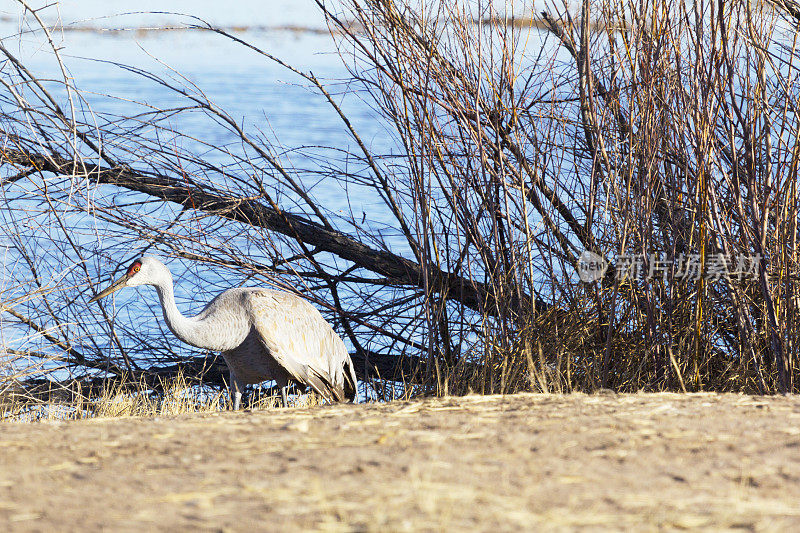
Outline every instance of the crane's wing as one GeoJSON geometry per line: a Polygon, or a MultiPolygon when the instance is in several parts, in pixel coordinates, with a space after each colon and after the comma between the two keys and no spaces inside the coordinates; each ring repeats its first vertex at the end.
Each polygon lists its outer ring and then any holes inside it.
{"type": "Polygon", "coordinates": [[[343,342],[316,308],[300,297],[288,293],[264,289],[252,289],[248,298],[252,316],[253,325],[271,356],[298,381],[310,386],[328,401],[342,401],[355,398],[355,375],[352,362],[343,342]]]}

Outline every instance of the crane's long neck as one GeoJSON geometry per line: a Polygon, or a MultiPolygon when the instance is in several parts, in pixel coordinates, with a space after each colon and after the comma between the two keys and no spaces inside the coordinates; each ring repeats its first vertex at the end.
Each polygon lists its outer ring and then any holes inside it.
{"type": "Polygon", "coordinates": [[[170,329],[178,338],[187,343],[202,348],[211,348],[200,344],[199,343],[202,324],[194,318],[184,316],[178,309],[175,302],[173,281],[170,275],[165,277],[156,284],[154,284],[157,290],[165,319],[167,324],[170,329]]]}
{"type": "Polygon", "coordinates": [[[196,317],[185,317],[177,308],[174,295],[174,288],[172,278],[168,271],[164,268],[164,273],[158,281],[153,284],[157,289],[166,323],[171,331],[181,340],[186,343],[199,348],[223,352],[237,347],[244,341],[250,329],[249,324],[243,314],[229,311],[215,312],[210,315],[205,311],[196,317]]]}

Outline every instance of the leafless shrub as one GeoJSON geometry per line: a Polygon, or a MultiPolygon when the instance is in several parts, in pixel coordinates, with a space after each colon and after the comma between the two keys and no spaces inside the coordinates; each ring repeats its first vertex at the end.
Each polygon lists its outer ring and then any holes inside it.
{"type": "MultiPolygon", "coordinates": [[[[0,297],[7,323],[4,382],[29,390],[51,382],[80,383],[91,397],[96,380],[123,378],[150,386],[179,371],[201,386],[220,389],[225,369],[209,354],[185,355],[142,307],[127,306],[124,321],[110,307],[86,308],[87,289],[107,267],[150,249],[186,262],[195,295],[208,295],[234,283],[265,283],[300,292],[322,308],[351,346],[372,398],[386,399],[417,394],[506,393],[522,390],[680,390],[793,391],[798,332],[797,181],[798,154],[796,16],[790,8],[759,2],[584,2],[578,12],[557,5],[539,17],[505,22],[492,8],[351,0],[342,14],[321,3],[351,76],[346,84],[327,83],[284,64],[327,101],[353,147],[284,147],[221,110],[190,82],[137,72],[181,102],[171,108],[143,107],[140,115],[94,115],[69,77],[45,83],[2,47],[3,217],[8,285],[0,297]],[[365,141],[341,104],[341,92],[354,92],[382,117],[396,148],[388,154],[365,141]],[[372,195],[386,217],[359,212],[337,213],[311,186],[321,179],[372,195]],[[181,116],[198,114],[239,141],[222,146],[174,128],[181,116]],[[575,267],[584,249],[611,261],[609,273],[593,283],[580,283],[575,267]],[[26,349],[25,334],[36,339],[38,356],[23,366],[13,354],[26,349]],[[643,275],[623,277],[621,267],[629,257],[642,257],[643,275]],[[298,153],[316,164],[301,168],[289,164],[298,153]],[[723,260],[743,261],[744,274],[734,272],[723,260]]],[[[193,28],[213,31],[281,64],[280,60],[226,32],[198,22],[193,28]]]]}

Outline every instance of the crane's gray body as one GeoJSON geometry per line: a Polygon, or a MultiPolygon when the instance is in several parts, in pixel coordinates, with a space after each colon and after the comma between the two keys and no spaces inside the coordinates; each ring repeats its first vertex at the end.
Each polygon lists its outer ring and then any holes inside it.
{"type": "Polygon", "coordinates": [[[195,318],[201,322],[216,323],[208,330],[218,332],[214,340],[208,339],[204,345],[216,344],[228,366],[235,395],[245,385],[274,379],[281,388],[294,381],[311,387],[328,401],[342,401],[346,399],[348,389],[356,383],[351,359],[343,342],[316,308],[303,299],[290,293],[262,288],[237,288],[227,290],[219,295],[195,318]]]}
{"type": "Polygon", "coordinates": [[[168,268],[155,258],[145,256],[135,261],[124,276],[93,299],[98,299],[126,286],[153,285],[157,290],[167,325],[177,337],[187,343],[197,347],[221,352],[229,368],[232,407],[238,410],[243,386],[274,379],[282,389],[283,399],[286,404],[286,387],[291,380],[310,387],[328,401],[354,400],[356,391],[356,379],[353,364],[344,343],[315,307],[302,298],[290,293],[262,288],[240,288],[228,289],[217,296],[196,317],[185,317],[178,310],[175,303],[172,278],[168,268]]]}

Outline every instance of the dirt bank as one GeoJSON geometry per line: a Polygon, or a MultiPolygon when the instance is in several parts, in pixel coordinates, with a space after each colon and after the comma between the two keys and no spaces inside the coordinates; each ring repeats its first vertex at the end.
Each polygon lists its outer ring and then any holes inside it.
{"type": "Polygon", "coordinates": [[[749,530],[796,530],[800,523],[800,398],[723,395],[527,395],[434,399],[422,401],[153,418],[101,419],[62,423],[0,424],[0,531],[190,529],[243,530],[489,530],[599,528],[673,529],[678,528],[731,528],[749,530]]]}

